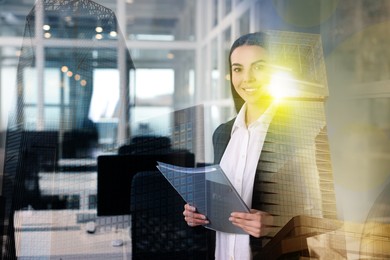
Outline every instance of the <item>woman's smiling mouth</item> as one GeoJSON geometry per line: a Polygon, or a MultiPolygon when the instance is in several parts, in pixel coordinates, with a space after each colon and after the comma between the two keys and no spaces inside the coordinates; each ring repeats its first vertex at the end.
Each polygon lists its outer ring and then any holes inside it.
{"type": "Polygon", "coordinates": [[[257,87],[244,87],[242,88],[245,92],[250,93],[252,93],[260,89],[257,87]]]}

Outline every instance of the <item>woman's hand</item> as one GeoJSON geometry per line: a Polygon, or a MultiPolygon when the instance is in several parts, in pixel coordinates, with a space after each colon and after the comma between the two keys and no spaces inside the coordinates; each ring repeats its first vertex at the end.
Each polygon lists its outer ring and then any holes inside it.
{"type": "Polygon", "coordinates": [[[239,227],[249,234],[253,236],[258,238],[266,235],[269,233],[273,223],[273,217],[269,213],[253,209],[252,208],[250,213],[237,212],[233,212],[229,219],[234,225],[239,227]]]}
{"type": "Polygon", "coordinates": [[[184,207],[183,215],[185,220],[189,226],[194,227],[196,226],[208,224],[209,222],[205,216],[196,212],[196,208],[187,204],[184,207]]]}

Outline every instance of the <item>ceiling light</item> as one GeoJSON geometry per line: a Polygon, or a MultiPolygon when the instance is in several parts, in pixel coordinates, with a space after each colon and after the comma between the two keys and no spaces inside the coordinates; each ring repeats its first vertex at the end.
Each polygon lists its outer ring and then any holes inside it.
{"type": "Polygon", "coordinates": [[[61,69],[62,72],[65,73],[68,71],[68,67],[66,66],[62,66],[61,69]]]}
{"type": "Polygon", "coordinates": [[[168,53],[167,56],[168,59],[174,59],[174,54],[172,53],[168,53]]]}
{"type": "Polygon", "coordinates": [[[99,26],[98,25],[95,29],[95,31],[99,33],[103,32],[103,28],[99,26]]]}
{"type": "Polygon", "coordinates": [[[49,31],[51,27],[49,26],[51,25],[46,24],[44,25],[43,26],[43,30],[48,31],[49,31]]]}

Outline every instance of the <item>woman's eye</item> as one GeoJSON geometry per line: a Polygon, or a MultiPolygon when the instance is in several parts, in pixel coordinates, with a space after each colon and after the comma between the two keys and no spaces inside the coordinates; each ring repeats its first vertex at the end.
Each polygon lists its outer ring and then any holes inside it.
{"type": "Polygon", "coordinates": [[[240,72],[241,70],[241,68],[233,68],[233,71],[236,72],[240,72]]]}
{"type": "Polygon", "coordinates": [[[256,65],[252,68],[255,70],[263,70],[264,69],[264,65],[256,65]]]}

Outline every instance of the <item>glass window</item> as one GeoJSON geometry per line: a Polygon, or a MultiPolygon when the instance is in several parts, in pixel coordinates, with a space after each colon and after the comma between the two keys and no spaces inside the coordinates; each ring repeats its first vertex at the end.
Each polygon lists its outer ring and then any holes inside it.
{"type": "Polygon", "coordinates": [[[224,85],[225,87],[223,91],[223,97],[225,97],[225,98],[230,96],[230,75],[229,60],[230,48],[232,43],[231,42],[231,36],[232,32],[230,27],[224,31],[223,36],[224,58],[223,56],[224,66],[224,76],[223,74],[225,84],[224,85]]]}
{"type": "Polygon", "coordinates": [[[44,95],[45,104],[55,104],[59,105],[60,103],[61,91],[61,84],[60,75],[61,71],[57,68],[47,68],[45,69],[44,80],[44,95]]]}
{"type": "Polygon", "coordinates": [[[130,101],[133,105],[162,106],[188,106],[193,102],[194,96],[194,88],[193,83],[194,77],[190,78],[190,71],[193,71],[195,67],[195,52],[191,50],[151,50],[131,49],[131,55],[136,68],[133,76],[130,72],[130,101]],[[161,95],[160,97],[148,97],[144,94],[150,95],[151,93],[161,95]],[[151,74],[141,79],[146,72],[151,74]]]}
{"type": "Polygon", "coordinates": [[[61,92],[61,97],[63,104],[70,104],[70,81],[68,77],[66,77],[65,73],[62,73],[61,76],[61,84],[62,90],[61,88],[62,94],[61,92]]]}
{"type": "Polygon", "coordinates": [[[35,106],[25,106],[24,111],[24,128],[27,130],[36,130],[37,128],[37,107],[35,106]]]}
{"type": "Polygon", "coordinates": [[[194,97],[195,91],[195,73],[194,69],[190,69],[192,70],[189,70],[189,72],[188,76],[189,82],[188,81],[189,88],[188,92],[191,97],[194,97]]]}
{"type": "Polygon", "coordinates": [[[212,91],[211,92],[212,98],[216,98],[217,93],[219,93],[218,89],[218,85],[220,76],[220,72],[218,66],[218,50],[217,39],[215,38],[211,43],[211,87],[212,91]]]}
{"type": "Polygon", "coordinates": [[[60,114],[60,107],[58,106],[46,106],[44,109],[45,125],[45,129],[59,129],[60,125],[60,120],[59,122],[60,114]]]}
{"type": "Polygon", "coordinates": [[[171,118],[167,117],[169,112],[172,112],[172,108],[165,106],[160,107],[152,106],[136,106],[131,109],[131,132],[134,136],[141,135],[157,134],[159,130],[164,129],[168,129],[170,124],[171,118]]]}
{"type": "Polygon", "coordinates": [[[114,117],[115,111],[118,104],[119,98],[119,73],[117,69],[98,68],[93,70],[93,88],[90,108],[89,109],[89,119],[95,122],[99,121],[101,119],[114,117]],[[108,89],[111,90],[107,91],[108,86],[115,86],[108,89]]]}
{"type": "Polygon", "coordinates": [[[195,23],[193,22],[195,18],[195,4],[191,1],[178,1],[168,0],[166,1],[154,1],[152,5],[147,1],[127,1],[126,8],[126,21],[127,25],[126,29],[127,33],[126,38],[130,40],[153,40],[162,41],[185,40],[193,41],[195,37],[195,23]]]}
{"type": "Polygon", "coordinates": [[[232,0],[226,0],[224,1],[223,1],[225,5],[225,15],[228,15],[232,10],[232,0]]]}
{"type": "Polygon", "coordinates": [[[135,89],[136,105],[152,105],[156,106],[160,105],[171,106],[172,104],[172,98],[174,91],[174,77],[175,77],[173,69],[137,69],[135,72],[135,89]]]}
{"type": "MultiPolygon", "coordinates": [[[[1,16],[0,23],[0,36],[24,36],[25,26],[25,20],[27,15],[31,10],[32,6],[32,2],[28,1],[0,1],[1,16]]],[[[34,32],[34,28],[30,28],[33,30],[34,32]]]]}
{"type": "Polygon", "coordinates": [[[210,86],[209,81],[209,65],[210,63],[208,61],[208,46],[206,45],[204,45],[201,50],[201,57],[202,61],[205,61],[204,66],[203,65],[201,71],[196,72],[199,73],[200,73],[200,77],[199,77],[201,81],[200,84],[202,86],[206,86],[203,90],[199,90],[197,89],[194,91],[203,91],[203,97],[207,99],[210,97],[210,93],[209,86],[210,86]]]}
{"type": "Polygon", "coordinates": [[[6,129],[9,112],[11,111],[12,107],[11,106],[15,105],[14,103],[16,99],[16,67],[2,67],[0,71],[1,89],[0,90],[0,108],[1,113],[0,118],[1,120],[0,125],[2,130],[6,129]]]}
{"type": "Polygon", "coordinates": [[[250,32],[250,10],[247,10],[242,16],[239,21],[240,35],[242,35],[246,34],[250,32]]]}
{"type": "Polygon", "coordinates": [[[24,102],[27,104],[37,104],[38,97],[37,80],[37,75],[36,68],[25,68],[23,72],[24,91],[23,96],[24,94],[24,102]]]}
{"type": "Polygon", "coordinates": [[[213,7],[212,11],[213,9],[212,18],[212,25],[213,27],[217,25],[218,23],[218,18],[219,6],[218,2],[219,2],[218,0],[214,0],[213,3],[213,7]]]}

